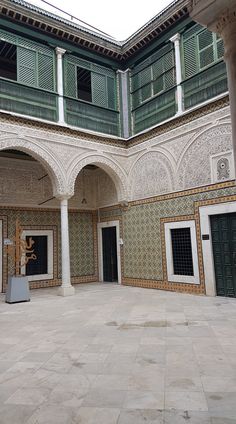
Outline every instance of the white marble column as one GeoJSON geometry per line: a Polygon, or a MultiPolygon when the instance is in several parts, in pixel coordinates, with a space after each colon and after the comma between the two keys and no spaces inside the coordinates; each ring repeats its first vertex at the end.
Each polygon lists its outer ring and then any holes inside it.
{"type": "Polygon", "coordinates": [[[66,50],[63,49],[59,47],[58,47],[54,50],[56,51],[57,59],[57,89],[59,97],[58,100],[58,110],[59,112],[58,123],[64,124],[65,123],[64,114],[64,108],[63,93],[63,67],[62,58],[66,51],[66,50]]]}
{"type": "Polygon", "coordinates": [[[175,57],[176,74],[177,94],[177,115],[182,114],[183,112],[183,92],[181,84],[182,80],[182,69],[181,64],[180,43],[180,34],[178,33],[172,37],[171,36],[170,41],[174,43],[175,57]]]}
{"type": "Polygon", "coordinates": [[[69,235],[68,211],[68,198],[65,197],[60,199],[61,205],[60,204],[61,210],[61,255],[62,277],[62,284],[58,290],[58,295],[65,296],[74,295],[75,291],[74,287],[71,285],[70,274],[70,258],[69,235]]]}

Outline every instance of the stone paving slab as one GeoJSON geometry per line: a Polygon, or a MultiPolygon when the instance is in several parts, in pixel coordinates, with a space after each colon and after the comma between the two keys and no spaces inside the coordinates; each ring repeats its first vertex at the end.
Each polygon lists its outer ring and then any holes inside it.
{"type": "Polygon", "coordinates": [[[0,424],[232,424],[236,424],[236,299],[219,297],[213,298],[106,284],[76,285],[76,296],[64,298],[57,296],[57,288],[31,291],[31,302],[11,305],[5,303],[4,295],[0,295],[0,424]]]}

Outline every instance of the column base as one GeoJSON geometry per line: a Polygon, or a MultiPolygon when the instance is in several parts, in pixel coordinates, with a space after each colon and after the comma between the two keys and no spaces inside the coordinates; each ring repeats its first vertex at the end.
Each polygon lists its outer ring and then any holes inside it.
{"type": "Polygon", "coordinates": [[[60,286],[58,289],[58,293],[56,293],[60,296],[71,296],[75,294],[75,288],[72,286],[64,286],[66,287],[60,286]]]}

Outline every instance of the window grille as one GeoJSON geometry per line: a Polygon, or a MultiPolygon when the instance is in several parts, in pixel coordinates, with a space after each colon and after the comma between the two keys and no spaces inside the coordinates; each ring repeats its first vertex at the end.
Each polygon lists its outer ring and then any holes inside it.
{"type": "Polygon", "coordinates": [[[193,276],[194,274],[193,267],[192,248],[190,228],[186,227],[184,228],[177,228],[171,229],[172,252],[173,258],[173,267],[175,275],[180,275],[193,276]]]}

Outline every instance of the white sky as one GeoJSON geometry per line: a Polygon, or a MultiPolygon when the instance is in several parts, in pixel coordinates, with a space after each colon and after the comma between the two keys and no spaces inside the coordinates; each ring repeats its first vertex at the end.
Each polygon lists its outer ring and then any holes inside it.
{"type": "MultiPolygon", "coordinates": [[[[50,3],[58,7],[84,21],[96,27],[121,41],[126,39],[173,1],[174,0],[148,0],[139,3],[138,0],[117,0],[115,1],[109,0],[46,0],[50,3]]],[[[61,14],[52,9],[40,0],[25,0],[57,14],[61,14]]]]}

